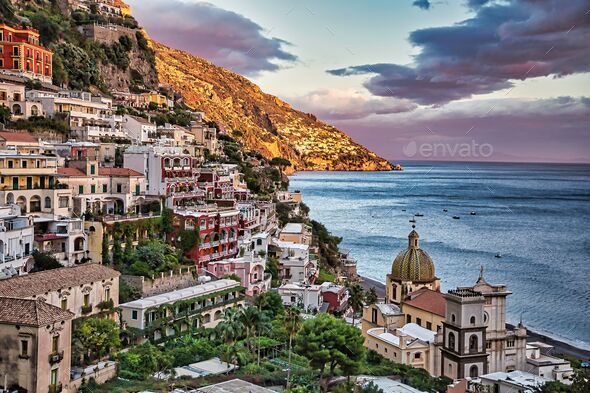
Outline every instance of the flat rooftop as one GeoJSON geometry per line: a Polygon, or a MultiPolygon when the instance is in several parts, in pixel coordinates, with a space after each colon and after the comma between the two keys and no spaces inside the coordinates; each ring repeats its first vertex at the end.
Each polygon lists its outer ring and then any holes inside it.
{"type": "Polygon", "coordinates": [[[202,393],[276,393],[269,389],[253,384],[249,382],[238,379],[228,381],[200,388],[197,389],[197,392],[202,393]]]}
{"type": "Polygon", "coordinates": [[[144,309],[165,304],[169,304],[179,300],[188,299],[220,291],[226,289],[239,286],[238,281],[227,279],[219,280],[186,288],[160,294],[128,302],[120,305],[121,308],[144,309]]]}

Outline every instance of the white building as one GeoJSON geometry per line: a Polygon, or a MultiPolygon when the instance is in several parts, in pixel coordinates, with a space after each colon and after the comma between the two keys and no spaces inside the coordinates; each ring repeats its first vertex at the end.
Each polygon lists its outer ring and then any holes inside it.
{"type": "Polygon", "coordinates": [[[569,361],[550,355],[551,351],[553,350],[553,346],[540,342],[531,342],[526,344],[526,353],[527,371],[544,378],[554,381],[558,381],[568,385],[572,383],[571,378],[573,375],[573,369],[569,361]]]}
{"type": "MultiPolygon", "coordinates": [[[[182,320],[179,325],[180,331],[185,331],[189,329],[203,327],[210,328],[214,327],[222,320],[224,311],[229,308],[242,307],[244,303],[244,299],[239,282],[228,279],[222,279],[136,300],[120,305],[122,322],[128,327],[144,330],[152,326],[159,319],[164,317],[170,320],[182,320]],[[194,317],[185,319],[186,315],[194,317]],[[179,307],[178,303],[183,303],[179,307]]],[[[155,328],[153,334],[155,340],[174,335],[180,332],[174,330],[174,325],[169,325],[159,328],[155,328]]]]}
{"type": "Polygon", "coordinates": [[[540,387],[544,385],[549,380],[530,373],[521,371],[513,371],[511,372],[496,372],[487,374],[480,376],[479,381],[475,380],[470,383],[470,391],[485,391],[497,393],[514,393],[535,392],[540,387]]]}
{"type": "Polygon", "coordinates": [[[166,197],[166,203],[169,208],[180,205],[187,201],[202,200],[205,194],[199,187],[200,159],[194,156],[194,150],[187,147],[176,147],[132,145],[125,150],[124,157],[124,167],[132,169],[145,175],[147,181],[146,186],[146,195],[166,197]]]}
{"type": "Polygon", "coordinates": [[[310,246],[312,241],[312,229],[309,225],[302,223],[287,223],[284,227],[279,234],[279,240],[283,241],[287,241],[305,244],[310,246]]]}
{"type": "Polygon", "coordinates": [[[43,107],[38,103],[26,101],[25,86],[23,85],[4,82],[0,82],[0,106],[6,106],[10,111],[13,119],[27,118],[31,116],[43,116],[43,107]]]}
{"type": "Polygon", "coordinates": [[[302,308],[306,311],[318,311],[321,309],[323,302],[322,287],[319,285],[313,285],[298,283],[288,283],[280,286],[277,290],[285,306],[297,306],[302,308]]]}
{"type": "Polygon", "coordinates": [[[71,266],[81,262],[87,255],[88,236],[84,229],[84,223],[82,219],[78,218],[64,218],[56,220],[41,220],[35,222],[37,232],[35,235],[35,243],[36,247],[39,251],[53,255],[63,266],[71,266]]]}
{"type": "Polygon", "coordinates": [[[157,129],[156,124],[146,119],[137,116],[125,115],[123,118],[123,130],[126,135],[133,140],[139,142],[144,143],[154,139],[157,129]]]}
{"type": "Polygon", "coordinates": [[[314,281],[317,273],[318,273],[315,261],[309,259],[309,246],[305,244],[275,240],[273,241],[275,255],[279,262],[280,266],[280,276],[284,283],[309,283],[314,281]]]}
{"type": "Polygon", "coordinates": [[[22,216],[18,205],[0,206],[0,279],[12,276],[26,273],[32,267],[30,261],[33,248],[34,233],[33,220],[31,217],[22,216]]]}
{"type": "Polygon", "coordinates": [[[120,129],[122,117],[113,115],[112,100],[107,97],[93,95],[89,92],[69,91],[54,92],[37,90],[31,90],[26,93],[26,101],[32,103],[40,103],[46,116],[53,117],[60,115],[66,116],[70,126],[74,132],[78,133],[81,137],[85,136],[106,134],[113,133],[120,129]]]}

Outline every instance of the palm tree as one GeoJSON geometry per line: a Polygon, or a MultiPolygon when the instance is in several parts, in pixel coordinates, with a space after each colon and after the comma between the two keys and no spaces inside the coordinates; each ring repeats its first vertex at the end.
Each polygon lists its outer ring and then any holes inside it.
{"type": "Polygon", "coordinates": [[[348,302],[349,307],[353,309],[352,321],[352,325],[355,326],[355,320],[356,314],[362,310],[364,303],[364,298],[365,298],[363,289],[361,285],[357,283],[353,283],[348,286],[349,297],[348,302]]]}
{"type": "Polygon", "coordinates": [[[286,330],[289,336],[288,366],[287,375],[287,384],[286,388],[288,391],[290,386],[291,366],[292,344],[293,338],[299,329],[302,321],[300,314],[300,309],[296,307],[291,307],[286,310],[284,320],[286,330]]]}
{"type": "Polygon", "coordinates": [[[219,330],[220,335],[224,340],[227,344],[232,344],[240,335],[243,330],[244,326],[241,320],[241,313],[244,312],[240,309],[230,308],[224,311],[223,321],[217,327],[218,332],[219,330]]]}
{"type": "Polygon", "coordinates": [[[376,303],[378,299],[378,296],[375,287],[371,287],[365,294],[365,299],[366,305],[371,305],[376,303]]]}
{"type": "Polygon", "coordinates": [[[255,307],[248,307],[245,311],[240,314],[240,320],[243,325],[245,329],[247,345],[250,351],[252,347],[250,340],[249,340],[252,334],[256,329],[258,323],[261,317],[261,311],[255,307]]]}

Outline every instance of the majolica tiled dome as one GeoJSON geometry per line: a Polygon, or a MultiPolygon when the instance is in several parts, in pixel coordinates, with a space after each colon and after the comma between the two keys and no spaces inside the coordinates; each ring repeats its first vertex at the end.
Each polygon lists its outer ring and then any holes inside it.
{"type": "Polygon", "coordinates": [[[409,244],[407,249],[399,253],[392,263],[392,278],[401,281],[428,282],[435,280],[435,270],[433,262],[429,255],[419,247],[419,234],[414,230],[408,235],[409,244]]]}

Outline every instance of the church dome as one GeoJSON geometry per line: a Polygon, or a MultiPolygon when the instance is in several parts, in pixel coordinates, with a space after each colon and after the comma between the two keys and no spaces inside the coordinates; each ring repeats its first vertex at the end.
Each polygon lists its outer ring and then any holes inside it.
{"type": "Polygon", "coordinates": [[[414,229],[408,236],[409,242],[408,247],[405,251],[400,252],[393,262],[392,267],[391,277],[396,280],[400,281],[429,282],[436,280],[434,264],[429,255],[419,247],[419,235],[414,229]]]}

